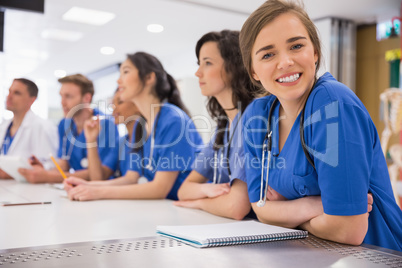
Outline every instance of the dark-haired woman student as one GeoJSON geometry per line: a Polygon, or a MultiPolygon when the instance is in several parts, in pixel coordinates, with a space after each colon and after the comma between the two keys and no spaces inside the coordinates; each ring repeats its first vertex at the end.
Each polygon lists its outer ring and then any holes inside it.
{"type": "MultiPolygon", "coordinates": [[[[122,101],[120,97],[121,92],[117,89],[113,97],[112,103],[113,105],[113,114],[115,125],[124,124],[128,133],[124,136],[120,137],[118,150],[111,149],[108,153],[114,154],[114,158],[117,158],[114,177],[124,176],[128,170],[129,160],[129,156],[133,147],[133,128],[135,123],[140,116],[137,106],[131,101],[122,101]]],[[[84,126],[84,132],[87,146],[88,168],[90,181],[101,180],[110,176],[110,174],[105,174],[105,172],[101,165],[102,163],[97,148],[98,147],[97,140],[100,130],[99,118],[98,118],[85,121],[84,126]]]]}
{"type": "Polygon", "coordinates": [[[238,153],[241,136],[241,122],[242,112],[253,99],[256,94],[256,89],[250,81],[242,62],[239,44],[239,31],[234,31],[225,30],[220,32],[210,32],[201,37],[196,46],[196,54],[199,66],[196,75],[199,79],[202,94],[208,97],[207,107],[211,116],[217,123],[216,133],[208,145],[198,156],[193,165],[193,170],[180,188],[178,194],[180,200],[174,203],[179,206],[201,209],[216,215],[237,219],[242,219],[249,213],[251,208],[248,196],[243,162],[243,156],[238,153]]]}
{"type": "Polygon", "coordinates": [[[196,154],[202,145],[202,141],[192,121],[189,117],[180,97],[179,91],[174,80],[165,70],[157,58],[144,52],[129,55],[120,68],[120,77],[118,81],[121,101],[126,101],[130,100],[136,104],[142,116],[137,121],[134,128],[134,148],[129,160],[129,169],[124,176],[113,180],[88,182],[72,176],[66,180],[64,185],[70,199],[79,201],[99,199],[170,199],[177,200],[177,191],[183,181],[191,171],[191,166],[196,154]],[[141,184],[136,183],[142,175],[149,181],[141,184]]]}

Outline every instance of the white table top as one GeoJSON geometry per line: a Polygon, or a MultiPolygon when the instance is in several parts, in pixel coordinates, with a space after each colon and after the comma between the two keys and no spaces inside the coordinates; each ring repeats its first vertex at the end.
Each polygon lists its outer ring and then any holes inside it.
{"type": "Polygon", "coordinates": [[[53,203],[46,205],[0,206],[0,265],[19,268],[88,267],[126,267],[135,265],[142,267],[204,267],[208,265],[231,268],[240,267],[262,267],[267,265],[271,267],[297,267],[302,263],[304,267],[387,267],[402,264],[401,254],[383,252],[383,249],[348,246],[311,237],[307,238],[236,246],[205,249],[198,249],[173,242],[155,235],[156,225],[207,224],[229,222],[233,220],[215,216],[199,210],[188,209],[174,206],[170,200],[137,201],[123,200],[107,200],[84,202],[73,202],[68,200],[64,191],[55,189],[48,185],[35,185],[0,180],[0,202],[42,202],[49,201],[53,203]]]}
{"type": "Polygon", "coordinates": [[[68,200],[64,190],[56,189],[47,184],[37,184],[19,183],[13,180],[0,180],[0,202],[42,202],[49,201],[53,203],[46,205],[0,206],[0,249],[7,249],[68,243],[144,237],[155,236],[156,225],[163,225],[204,224],[231,222],[232,220],[212,215],[203,211],[178,207],[174,206],[170,200],[104,200],[84,202],[75,202],[68,200]]]}

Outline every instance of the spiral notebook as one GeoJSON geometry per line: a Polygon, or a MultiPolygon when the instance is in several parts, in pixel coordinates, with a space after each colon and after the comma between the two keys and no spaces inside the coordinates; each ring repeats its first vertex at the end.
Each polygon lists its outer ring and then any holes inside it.
{"type": "Polygon", "coordinates": [[[280,240],[304,238],[308,235],[307,231],[285,228],[266,224],[255,221],[238,221],[240,222],[235,222],[219,224],[199,225],[167,226],[157,226],[157,233],[163,236],[168,237],[199,248],[221,246],[233,245],[264,242],[280,240]]]}

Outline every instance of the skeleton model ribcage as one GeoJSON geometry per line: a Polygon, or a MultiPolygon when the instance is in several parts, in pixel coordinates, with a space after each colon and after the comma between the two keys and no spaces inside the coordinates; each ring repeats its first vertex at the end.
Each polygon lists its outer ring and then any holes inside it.
{"type": "MultiPolygon", "coordinates": [[[[380,99],[382,103],[385,127],[382,133],[381,138],[381,144],[384,155],[386,155],[388,144],[390,137],[394,134],[399,134],[401,130],[402,126],[402,89],[396,88],[391,88],[386,90],[380,95],[380,99]]],[[[398,178],[399,169],[402,168],[402,145],[398,143],[399,144],[394,144],[389,147],[389,153],[391,158],[394,162],[388,167],[395,198],[399,206],[399,199],[398,195],[396,191],[396,185],[398,178]]]]}

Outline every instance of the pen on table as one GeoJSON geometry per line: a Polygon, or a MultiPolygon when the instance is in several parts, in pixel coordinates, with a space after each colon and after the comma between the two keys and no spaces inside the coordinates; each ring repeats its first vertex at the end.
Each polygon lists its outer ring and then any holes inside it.
{"type": "Polygon", "coordinates": [[[31,202],[27,203],[3,203],[2,206],[13,206],[28,205],[38,205],[51,204],[51,202],[31,202]]]}
{"type": "Polygon", "coordinates": [[[50,157],[53,162],[61,175],[62,175],[63,179],[67,179],[67,177],[61,168],[58,164],[54,157],[51,155],[50,156],[50,157]]]}

